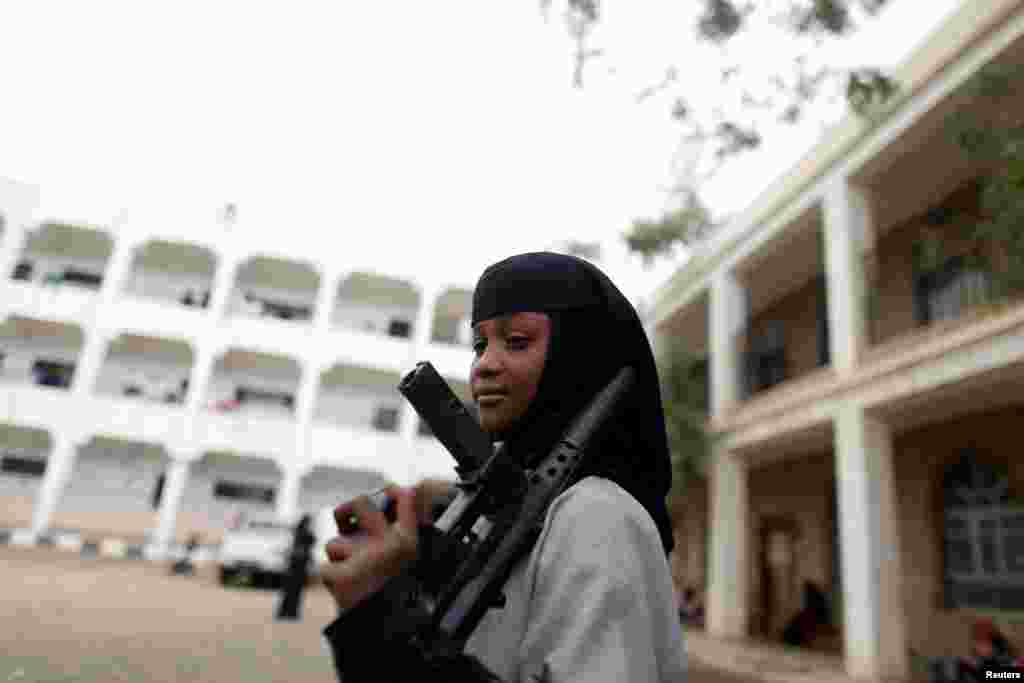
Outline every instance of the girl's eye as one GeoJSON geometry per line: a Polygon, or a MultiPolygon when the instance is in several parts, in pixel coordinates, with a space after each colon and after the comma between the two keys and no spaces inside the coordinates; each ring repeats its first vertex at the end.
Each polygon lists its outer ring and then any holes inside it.
{"type": "Polygon", "coordinates": [[[483,352],[486,346],[486,342],[483,340],[478,340],[473,343],[472,349],[478,356],[483,352]]]}
{"type": "Polygon", "coordinates": [[[525,349],[528,343],[528,339],[525,337],[513,337],[508,339],[507,339],[506,343],[509,348],[523,350],[521,349],[525,349]]]}

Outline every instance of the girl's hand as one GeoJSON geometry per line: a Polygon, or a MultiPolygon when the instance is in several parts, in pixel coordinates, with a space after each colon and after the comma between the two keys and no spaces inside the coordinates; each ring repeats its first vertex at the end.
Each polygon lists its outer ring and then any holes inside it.
{"type": "Polygon", "coordinates": [[[353,515],[358,519],[359,532],[336,537],[327,543],[325,551],[330,561],[321,568],[322,579],[341,610],[350,609],[366,598],[375,593],[416,559],[418,548],[416,489],[390,486],[384,490],[396,503],[396,522],[389,524],[383,513],[375,510],[365,495],[338,506],[333,513],[339,529],[346,528],[346,524],[353,515]]]}
{"type": "Polygon", "coordinates": [[[422,525],[429,525],[433,523],[434,509],[435,505],[446,500],[453,492],[455,488],[454,483],[440,479],[428,478],[420,481],[415,487],[415,499],[418,522],[422,525]]]}

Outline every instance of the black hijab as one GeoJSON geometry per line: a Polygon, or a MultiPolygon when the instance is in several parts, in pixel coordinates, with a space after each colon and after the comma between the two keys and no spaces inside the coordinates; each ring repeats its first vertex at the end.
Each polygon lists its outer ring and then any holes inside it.
{"type": "Polygon", "coordinates": [[[562,254],[539,252],[516,255],[488,267],[480,278],[473,296],[472,323],[521,312],[547,313],[552,322],[550,342],[536,397],[523,417],[506,433],[493,435],[521,456],[526,467],[531,467],[546,455],[577,413],[625,365],[633,366],[638,378],[616,417],[589,447],[587,460],[569,484],[588,476],[598,476],[612,480],[628,492],[647,510],[658,529],[666,555],[675,546],[665,498],[671,486],[671,465],[655,361],[645,332],[635,309],[603,272],[587,261],[562,254]]]}

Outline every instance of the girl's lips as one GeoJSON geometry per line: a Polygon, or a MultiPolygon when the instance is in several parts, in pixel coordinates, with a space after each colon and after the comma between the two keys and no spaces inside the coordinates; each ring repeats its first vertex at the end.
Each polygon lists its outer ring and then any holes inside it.
{"type": "Polygon", "coordinates": [[[477,401],[481,406],[488,407],[499,404],[504,399],[504,395],[500,394],[490,394],[486,395],[477,396],[477,401]]]}

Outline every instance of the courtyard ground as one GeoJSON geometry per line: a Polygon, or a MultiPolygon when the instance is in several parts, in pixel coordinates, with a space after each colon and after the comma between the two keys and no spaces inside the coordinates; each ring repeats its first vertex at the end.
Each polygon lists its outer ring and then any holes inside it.
{"type": "MultiPolygon", "coordinates": [[[[272,620],[278,594],[270,591],[221,587],[208,569],[193,577],[169,576],[167,566],[138,561],[88,558],[54,549],[2,547],[0,555],[0,683],[160,683],[164,682],[337,683],[319,632],[333,618],[334,608],[329,595],[321,586],[306,591],[302,621],[282,623],[272,620]]],[[[711,670],[694,663],[689,683],[749,683],[755,679],[711,670]]]]}

